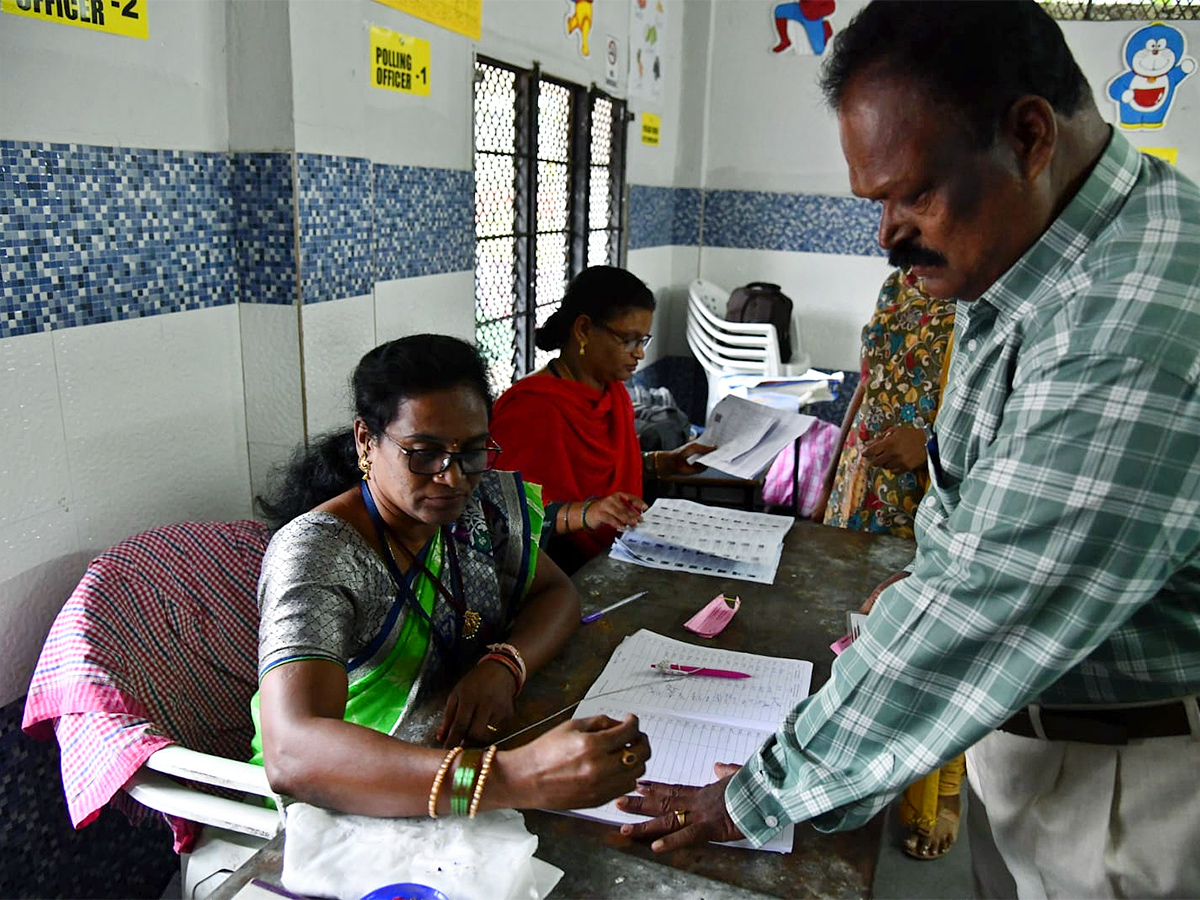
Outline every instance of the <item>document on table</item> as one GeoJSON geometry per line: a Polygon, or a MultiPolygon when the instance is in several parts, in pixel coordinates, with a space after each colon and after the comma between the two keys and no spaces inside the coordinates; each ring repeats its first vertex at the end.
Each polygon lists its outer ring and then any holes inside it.
{"type": "MultiPolygon", "coordinates": [[[[794,706],[809,695],[812,667],[810,662],[695,646],[642,629],[622,641],[576,711],[576,718],[603,714],[619,719],[629,712],[638,715],[641,729],[649,736],[652,752],[644,779],[667,783],[701,785],[715,780],[713,765],[718,762],[742,764],[780,725],[794,706]],[[735,679],[660,674],[650,666],[662,661],[747,672],[751,678],[735,679]]],[[[611,802],[600,807],[572,811],[577,815],[620,824],[645,820],[621,811],[611,802]]],[[[790,853],[794,829],[789,825],[761,849],[790,853]]],[[[749,847],[749,842],[739,841],[729,845],[749,847]]]]}
{"type": "Polygon", "coordinates": [[[781,555],[783,538],[795,522],[791,517],[713,507],[687,500],[660,498],[644,514],[640,524],[618,535],[609,553],[612,558],[653,568],[684,571],[769,584],[773,582],[781,555]]]}
{"type": "Polygon", "coordinates": [[[692,460],[741,478],[754,478],[767,468],[781,450],[806,432],[815,421],[814,417],[787,410],[778,409],[728,394],[718,402],[711,412],[701,439],[717,449],[692,460]]]}

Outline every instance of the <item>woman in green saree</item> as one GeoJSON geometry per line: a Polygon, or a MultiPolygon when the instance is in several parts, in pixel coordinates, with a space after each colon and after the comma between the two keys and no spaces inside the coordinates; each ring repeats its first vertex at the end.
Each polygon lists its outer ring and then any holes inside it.
{"type": "Polygon", "coordinates": [[[255,749],[276,792],[343,812],[382,816],[407,816],[517,807],[570,808],[596,805],[631,789],[649,757],[649,744],[632,716],[621,722],[604,717],[569,721],[522,747],[501,751],[459,751],[460,743],[489,743],[499,735],[527,676],[554,656],[579,623],[579,599],[569,580],[536,546],[543,516],[539,486],[524,483],[518,474],[493,470],[500,450],[488,436],[491,402],[485,366],[470,344],[440,335],[416,335],[382,345],[363,357],[352,380],[357,415],[351,432],[330,436],[294,459],[280,498],[263,508],[283,525],[272,538],[260,574],[260,690],[254,701],[255,749]],[[453,683],[433,748],[401,740],[397,735],[424,692],[453,683]]]}

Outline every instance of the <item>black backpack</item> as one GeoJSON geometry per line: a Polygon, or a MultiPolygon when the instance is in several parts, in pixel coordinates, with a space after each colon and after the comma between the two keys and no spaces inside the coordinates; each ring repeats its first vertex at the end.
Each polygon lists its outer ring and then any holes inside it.
{"type": "Polygon", "coordinates": [[[726,315],[726,321],[749,323],[768,323],[774,325],[778,340],[781,363],[788,363],[791,359],[790,327],[793,305],[792,300],[783,293],[778,284],[754,282],[735,289],[730,295],[726,315]]]}

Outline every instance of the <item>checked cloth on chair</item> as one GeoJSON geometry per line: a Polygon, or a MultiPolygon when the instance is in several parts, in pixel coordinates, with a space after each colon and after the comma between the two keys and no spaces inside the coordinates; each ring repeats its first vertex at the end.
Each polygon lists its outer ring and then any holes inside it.
{"type": "MultiPolygon", "coordinates": [[[[94,560],[58,615],[47,637],[29,689],[22,728],[34,738],[59,740],[63,784],[70,818],[77,829],[90,823],[153,752],[171,744],[239,760],[249,759],[252,730],[248,703],[257,686],[258,611],[256,593],[261,560],[270,536],[265,525],[248,520],[235,522],[183,523],[148,530],[118,543],[94,560]]],[[[197,824],[169,817],[177,852],[189,852],[200,832],[197,824]]]]}

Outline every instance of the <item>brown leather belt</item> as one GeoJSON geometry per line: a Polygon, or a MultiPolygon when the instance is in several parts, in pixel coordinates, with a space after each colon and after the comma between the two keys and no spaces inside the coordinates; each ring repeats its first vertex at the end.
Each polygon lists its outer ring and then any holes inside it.
{"type": "MultiPolygon", "coordinates": [[[[1126,744],[1131,740],[1186,735],[1191,733],[1184,701],[1176,701],[1168,704],[1111,709],[1101,708],[1067,709],[1040,707],[1040,717],[1045,739],[1053,741],[1069,741],[1113,745],[1126,744]]],[[[1040,737],[1035,730],[1028,708],[1023,708],[999,726],[999,730],[1026,737],[1040,737]]]]}

